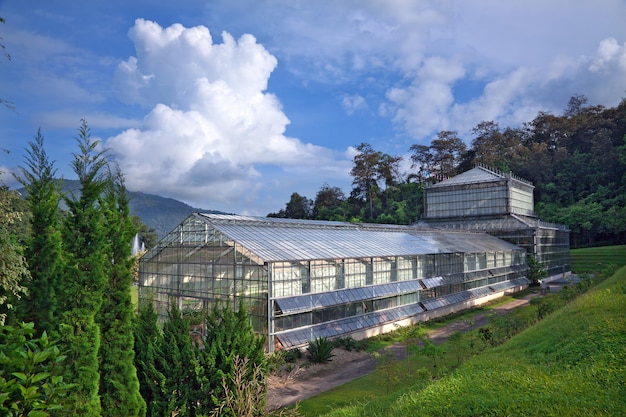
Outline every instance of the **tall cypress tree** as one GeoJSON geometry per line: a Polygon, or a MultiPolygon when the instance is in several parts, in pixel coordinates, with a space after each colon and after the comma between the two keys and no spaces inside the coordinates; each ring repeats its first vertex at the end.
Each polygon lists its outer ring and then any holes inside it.
{"type": "Polygon", "coordinates": [[[165,415],[174,415],[192,417],[196,415],[197,404],[200,399],[193,394],[197,385],[197,362],[190,333],[189,323],[175,303],[172,303],[168,315],[168,321],[163,325],[162,365],[166,379],[165,384],[165,390],[168,397],[168,409],[165,415]]]}
{"type": "Polygon", "coordinates": [[[158,317],[151,301],[140,304],[138,320],[135,330],[135,363],[140,386],[141,397],[146,401],[146,416],[151,417],[161,417],[166,415],[168,402],[165,385],[166,378],[163,372],[163,366],[164,361],[162,349],[163,343],[163,336],[157,324],[158,317]]]}
{"type": "Polygon", "coordinates": [[[39,129],[37,135],[26,150],[25,167],[20,167],[21,176],[14,176],[25,188],[27,192],[27,201],[31,213],[30,224],[31,228],[29,237],[26,242],[25,257],[29,266],[31,278],[27,285],[28,289],[28,294],[24,296],[18,307],[18,317],[25,322],[34,322],[39,332],[44,330],[50,335],[58,330],[58,319],[56,299],[57,288],[61,285],[63,268],[62,261],[62,243],[59,216],[59,204],[61,197],[60,185],[55,178],[56,170],[54,166],[54,162],[49,160],[43,145],[44,138],[39,129]]]}
{"type": "Polygon", "coordinates": [[[103,172],[107,164],[106,151],[98,151],[99,141],[91,139],[90,130],[86,122],[82,119],[77,140],[80,152],[75,154],[72,165],[80,183],[80,197],[64,197],[68,210],[63,226],[64,253],[67,260],[64,273],[63,284],[58,291],[57,300],[61,312],[60,337],[65,346],[67,357],[64,363],[66,380],[77,385],[70,393],[71,415],[84,416],[99,416],[102,411],[98,394],[99,388],[98,353],[100,345],[100,332],[95,318],[100,309],[106,282],[110,251],[106,238],[102,196],[107,182],[103,172]]]}
{"type": "Polygon", "coordinates": [[[130,216],[129,200],[124,183],[124,177],[118,169],[110,178],[104,204],[106,215],[106,232],[110,247],[110,263],[107,271],[108,275],[101,308],[97,317],[102,341],[99,352],[100,385],[99,390],[103,416],[124,416],[129,417],[145,415],[145,403],[139,392],[139,383],[134,362],[134,341],[133,328],[134,310],[131,299],[132,269],[134,259],[131,255],[132,239],[136,232],[130,216]]]}

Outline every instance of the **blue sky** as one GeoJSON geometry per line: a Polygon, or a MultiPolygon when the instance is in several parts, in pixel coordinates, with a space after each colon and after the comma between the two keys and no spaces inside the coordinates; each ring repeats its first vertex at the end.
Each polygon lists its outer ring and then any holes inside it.
{"type": "Polygon", "coordinates": [[[41,127],[47,150],[60,175],[73,180],[70,164],[80,119],[86,119],[95,138],[99,138],[126,174],[127,188],[179,199],[197,207],[243,214],[263,215],[281,209],[294,191],[313,199],[324,182],[349,192],[352,180],[349,174],[356,144],[367,142],[380,151],[405,157],[404,169],[409,171],[408,150],[413,143],[428,144],[440,130],[455,130],[469,145],[472,128],[482,121],[496,121],[502,126],[518,126],[546,110],[560,115],[573,94],[587,95],[589,103],[615,107],[626,94],[626,0],[563,0],[317,1],[257,0],[165,1],[153,0],[90,2],[48,0],[0,1],[0,14],[7,22],[0,26],[0,37],[12,59],[0,59],[0,97],[14,103],[14,111],[0,107],[0,149],[0,166],[5,184],[15,185],[10,173],[24,163],[24,149],[41,127]]]}

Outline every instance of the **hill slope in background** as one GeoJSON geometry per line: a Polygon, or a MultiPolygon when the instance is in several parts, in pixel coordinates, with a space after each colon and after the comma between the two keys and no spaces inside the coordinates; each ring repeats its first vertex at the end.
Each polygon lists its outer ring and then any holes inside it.
{"type": "MultiPolygon", "coordinates": [[[[139,217],[146,226],[155,230],[159,239],[169,232],[193,212],[199,212],[221,214],[227,214],[219,211],[196,208],[175,199],[162,197],[157,195],[140,192],[135,192],[129,191],[130,199],[130,206],[131,214],[139,217]]],[[[80,187],[79,180],[70,180],[62,179],[62,192],[69,196],[74,195],[78,195],[80,187]]],[[[23,187],[17,191],[26,197],[27,193],[23,187]]],[[[61,202],[62,209],[66,208],[63,202],[61,202]]]]}
{"type": "Polygon", "coordinates": [[[227,214],[219,211],[195,208],[177,200],[156,195],[139,192],[131,192],[130,207],[132,214],[138,216],[148,227],[156,229],[159,239],[169,232],[193,212],[197,212],[221,214],[227,214]]]}

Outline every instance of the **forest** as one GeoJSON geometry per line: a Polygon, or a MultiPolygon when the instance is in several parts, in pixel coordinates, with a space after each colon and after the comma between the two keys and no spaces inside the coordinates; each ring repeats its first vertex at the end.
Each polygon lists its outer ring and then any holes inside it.
{"type": "Polygon", "coordinates": [[[535,211],[541,220],[568,225],[571,231],[571,247],[625,244],[626,237],[626,98],[615,108],[589,105],[586,97],[578,95],[572,97],[561,115],[539,112],[535,118],[519,127],[503,127],[493,121],[482,121],[472,129],[472,141],[468,147],[455,131],[440,131],[429,145],[413,144],[409,150],[411,172],[401,172],[402,157],[383,153],[374,149],[367,143],[358,144],[350,173],[353,178],[352,189],[348,192],[325,183],[320,188],[313,199],[294,192],[284,208],[276,213],[269,213],[268,217],[402,224],[410,224],[420,220],[423,210],[423,188],[466,171],[479,164],[515,174],[534,183],[535,211]]]}

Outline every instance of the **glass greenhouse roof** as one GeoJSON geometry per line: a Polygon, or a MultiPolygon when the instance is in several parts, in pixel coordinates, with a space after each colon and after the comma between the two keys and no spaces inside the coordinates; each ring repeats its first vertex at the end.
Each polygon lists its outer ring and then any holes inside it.
{"type": "Polygon", "coordinates": [[[404,256],[443,253],[488,252],[519,249],[519,247],[484,233],[476,233],[464,231],[449,231],[419,228],[408,226],[384,225],[323,221],[312,221],[198,213],[197,217],[267,262],[326,259],[364,258],[371,257],[404,256]]]}
{"type": "Polygon", "coordinates": [[[419,222],[414,225],[415,227],[428,228],[436,228],[466,230],[514,230],[525,229],[544,228],[562,230],[568,230],[567,226],[543,221],[538,218],[514,214],[503,216],[496,216],[483,218],[453,219],[431,220],[419,222]]]}
{"type": "Polygon", "coordinates": [[[491,182],[509,178],[510,177],[531,186],[533,185],[530,181],[520,178],[510,173],[503,173],[496,170],[477,165],[477,167],[450,178],[434,184],[427,188],[438,188],[456,185],[475,184],[480,183],[491,182]]]}

